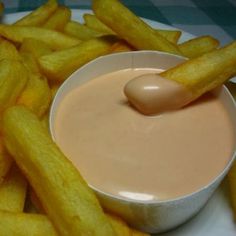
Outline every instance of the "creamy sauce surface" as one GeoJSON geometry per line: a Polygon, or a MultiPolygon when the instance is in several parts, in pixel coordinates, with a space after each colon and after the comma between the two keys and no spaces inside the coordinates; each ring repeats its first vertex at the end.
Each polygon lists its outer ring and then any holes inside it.
{"type": "Polygon", "coordinates": [[[182,109],[156,116],[144,116],[130,106],[123,92],[124,85],[133,78],[143,74],[159,71],[148,69],[127,69],[104,75],[93,80],[71,91],[60,104],[56,117],[54,132],[56,142],[63,151],[79,170],[90,185],[104,192],[125,198],[145,201],[157,199],[162,200],[177,198],[191,193],[203,187],[213,180],[226,166],[233,152],[233,128],[229,117],[221,101],[209,93],[189,106],[182,109]]]}

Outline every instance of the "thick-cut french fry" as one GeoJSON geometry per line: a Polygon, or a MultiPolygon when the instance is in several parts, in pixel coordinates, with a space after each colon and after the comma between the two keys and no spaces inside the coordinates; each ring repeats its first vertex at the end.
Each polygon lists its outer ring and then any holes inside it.
{"type": "Polygon", "coordinates": [[[58,5],[56,0],[47,0],[49,1],[45,4],[41,6],[29,14],[19,20],[15,22],[15,25],[28,26],[38,26],[44,23],[51,15],[57,8],[58,5]]]}
{"type": "Polygon", "coordinates": [[[82,43],[77,46],[67,49],[52,53],[53,54],[46,55],[39,58],[39,63],[41,68],[43,72],[47,77],[49,79],[58,81],[62,81],[66,79],[69,75],[77,69],[82,66],[86,63],[102,55],[109,53],[111,46],[115,41],[109,37],[100,37],[102,38],[97,38],[82,42],[82,43]]]}
{"type": "Polygon", "coordinates": [[[131,229],[131,233],[130,236],[151,236],[149,234],[141,232],[142,231],[138,231],[134,229],[131,229]]]}
{"type": "Polygon", "coordinates": [[[181,53],[178,48],[178,46],[170,42],[159,34],[147,24],[134,14],[120,2],[116,0],[93,0],[93,9],[96,15],[101,21],[107,25],[122,38],[124,39],[131,45],[137,49],[146,50],[159,50],[181,55],[181,53]]]}
{"type": "Polygon", "coordinates": [[[71,17],[71,10],[68,8],[64,6],[59,6],[57,9],[43,25],[43,27],[50,29],[61,31],[63,30],[65,26],[69,21],[71,17]]]}
{"type": "Polygon", "coordinates": [[[25,38],[22,43],[20,48],[20,52],[30,52],[35,58],[39,58],[41,56],[52,53],[53,51],[48,44],[44,43],[44,42],[34,38],[25,38]]]}
{"type": "MultiPolygon", "coordinates": [[[[83,16],[86,26],[88,26],[90,28],[99,32],[103,32],[105,34],[116,34],[115,32],[110,29],[112,28],[110,28],[98,19],[95,15],[91,14],[84,14],[83,16]]],[[[176,44],[181,35],[181,31],[175,30],[167,30],[155,29],[156,32],[165,38],[169,41],[176,44]]]]}
{"type": "Polygon", "coordinates": [[[132,47],[123,40],[120,40],[113,45],[112,46],[111,51],[114,52],[123,52],[130,51],[134,50],[133,47],[132,47]]]}
{"type": "Polygon", "coordinates": [[[5,59],[0,61],[0,113],[5,109],[15,103],[18,97],[23,90],[26,84],[28,79],[28,75],[26,67],[19,61],[5,59]]]}
{"type": "Polygon", "coordinates": [[[39,65],[38,64],[35,58],[32,54],[33,53],[25,52],[20,52],[20,55],[22,59],[23,64],[33,73],[40,73],[39,65]]]}
{"type": "Polygon", "coordinates": [[[86,26],[96,31],[101,32],[105,34],[117,34],[109,28],[109,27],[99,20],[96,16],[92,14],[87,14],[87,13],[83,15],[83,16],[85,23],[86,26]]]}
{"type": "Polygon", "coordinates": [[[39,117],[43,116],[48,109],[51,102],[51,91],[48,84],[47,80],[43,75],[34,73],[30,73],[29,75],[29,79],[26,86],[22,92],[17,100],[17,104],[23,105],[27,107],[32,111],[39,117]]]}
{"type": "Polygon", "coordinates": [[[188,90],[192,92],[194,100],[195,99],[204,93],[211,90],[216,87],[222,84],[231,77],[236,74],[236,40],[234,42],[224,47],[205,54],[201,56],[187,61],[180,65],[168,70],[161,73],[160,75],[168,79],[173,80],[179,83],[184,85],[188,90]]]}
{"type": "Polygon", "coordinates": [[[123,220],[116,216],[115,215],[107,214],[107,216],[112,226],[115,231],[117,236],[130,236],[131,232],[131,230],[128,226],[123,220]]]}
{"type": "Polygon", "coordinates": [[[64,33],[65,33],[74,37],[78,38],[80,40],[88,40],[92,38],[97,37],[104,35],[105,34],[94,30],[90,28],[85,25],[78,23],[80,22],[71,21],[67,23],[64,29],[64,33]]]}
{"type": "Polygon", "coordinates": [[[8,172],[12,164],[12,160],[13,161],[11,157],[6,150],[4,144],[3,145],[3,140],[1,136],[0,137],[0,184],[1,184],[4,178],[8,172]]]}
{"type": "Polygon", "coordinates": [[[61,85],[61,83],[53,83],[51,86],[51,92],[53,99],[56,94],[58,90],[61,85]]]}
{"type": "Polygon", "coordinates": [[[201,36],[187,41],[178,45],[180,50],[185,57],[190,58],[194,58],[202,55],[215,49],[219,46],[219,41],[214,38],[210,36],[201,36]]]}
{"type": "Polygon", "coordinates": [[[2,236],[58,236],[58,235],[52,224],[48,218],[44,215],[39,214],[21,213],[15,213],[4,211],[0,211],[0,231],[2,236]]]}
{"type": "Polygon", "coordinates": [[[24,107],[18,106],[13,106],[6,111],[3,116],[3,129],[4,139],[6,146],[14,158],[17,164],[24,173],[31,185],[34,189],[45,211],[59,233],[61,235],[75,236],[82,235],[89,235],[100,236],[107,235],[111,236],[115,234],[98,201],[93,192],[88,186],[77,170],[67,158],[62,153],[53,141],[48,133],[36,116],[24,107]]]}
{"type": "Polygon", "coordinates": [[[166,30],[156,29],[156,32],[165,38],[170,42],[175,43],[173,44],[177,44],[178,41],[182,33],[180,32],[182,31],[176,30],[166,30]]]}
{"type": "Polygon", "coordinates": [[[11,169],[4,179],[0,186],[0,210],[2,210],[14,212],[23,212],[25,200],[27,183],[25,178],[19,170],[17,166],[16,165],[12,165],[11,169]]]}
{"type": "Polygon", "coordinates": [[[0,40],[0,60],[4,59],[21,60],[21,59],[18,52],[16,48],[13,44],[6,40],[2,40],[1,42],[0,40]]]}
{"type": "Polygon", "coordinates": [[[58,50],[63,49],[74,46],[80,43],[80,40],[77,39],[73,37],[71,37],[60,32],[44,28],[36,27],[25,26],[5,25],[1,24],[0,27],[0,35],[14,42],[18,43],[22,43],[25,38],[32,38],[40,40],[47,44],[53,49],[58,50]]]}

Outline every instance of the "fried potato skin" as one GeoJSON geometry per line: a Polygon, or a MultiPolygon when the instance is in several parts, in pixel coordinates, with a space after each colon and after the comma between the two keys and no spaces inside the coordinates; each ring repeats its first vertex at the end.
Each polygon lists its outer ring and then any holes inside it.
{"type": "Polygon", "coordinates": [[[34,189],[45,211],[59,233],[66,236],[89,235],[101,236],[106,235],[115,235],[115,234],[92,190],[88,186],[77,170],[67,158],[62,153],[52,140],[46,129],[42,125],[39,119],[31,112],[27,108],[19,106],[13,106],[6,111],[3,116],[3,131],[5,143],[9,151],[13,156],[17,164],[23,172],[34,189]]]}
{"type": "Polygon", "coordinates": [[[4,178],[10,169],[13,161],[12,157],[10,156],[6,150],[4,145],[3,143],[3,139],[1,135],[0,136],[0,185],[3,182],[4,178]]]}
{"type": "Polygon", "coordinates": [[[14,23],[15,25],[26,26],[39,26],[45,22],[56,9],[57,9],[58,5],[56,0],[47,0],[49,1],[45,4],[41,6],[24,17],[20,19],[14,23]]]}
{"type": "Polygon", "coordinates": [[[32,38],[40,40],[49,45],[52,49],[57,50],[63,49],[77,45],[81,42],[77,39],[73,37],[71,37],[60,32],[44,28],[27,26],[5,25],[1,24],[0,27],[0,35],[16,43],[22,43],[25,38],[32,38]]]}
{"type": "Polygon", "coordinates": [[[28,52],[32,54],[35,58],[39,58],[41,56],[52,53],[53,51],[50,46],[46,43],[44,43],[44,42],[34,38],[24,38],[20,48],[20,53],[24,53],[24,52],[28,53],[28,52]]]}
{"type": "Polygon", "coordinates": [[[0,186],[0,210],[3,210],[13,212],[23,212],[25,202],[27,183],[25,178],[22,174],[18,168],[15,164],[13,164],[9,172],[6,177],[5,177],[3,182],[0,186]]]}
{"type": "Polygon", "coordinates": [[[19,54],[19,53],[14,45],[10,42],[6,40],[2,40],[1,42],[0,40],[0,60],[6,59],[17,60],[21,60],[21,58],[19,54]]]}
{"type": "Polygon", "coordinates": [[[63,81],[73,72],[77,69],[82,66],[86,63],[98,57],[106,54],[110,52],[113,43],[113,39],[107,38],[97,38],[89,40],[83,42],[77,46],[64,50],[59,51],[48,55],[43,56],[39,58],[39,63],[43,73],[47,76],[48,79],[56,81],[63,81]]]}
{"type": "Polygon", "coordinates": [[[210,36],[201,36],[187,41],[178,45],[180,50],[185,57],[190,58],[194,58],[202,55],[213,50],[217,49],[219,45],[219,41],[216,39],[210,36]]]}
{"type": "Polygon", "coordinates": [[[52,97],[51,95],[51,91],[46,78],[43,75],[29,72],[29,79],[24,89],[17,100],[17,104],[26,106],[27,107],[32,111],[39,117],[42,117],[46,112],[49,108],[51,101],[52,97]]]}
{"type": "Polygon", "coordinates": [[[48,218],[45,215],[28,213],[15,213],[4,211],[0,211],[0,229],[1,235],[6,236],[55,236],[59,236],[55,230],[52,224],[48,218]]]}
{"type": "Polygon", "coordinates": [[[185,62],[173,68],[163,72],[160,75],[165,78],[175,81],[183,85],[193,93],[193,99],[195,99],[204,93],[211,90],[219,85],[221,85],[227,80],[231,77],[236,74],[236,66],[235,68],[236,60],[236,40],[234,42],[224,47],[205,54],[201,56],[185,62]]]}
{"type": "Polygon", "coordinates": [[[65,33],[71,36],[78,38],[80,40],[87,40],[104,35],[104,33],[102,33],[90,28],[85,25],[81,24],[78,22],[73,21],[69,21],[66,25],[64,29],[64,33],[65,33]]]}
{"type": "Polygon", "coordinates": [[[69,21],[71,17],[71,10],[67,7],[63,6],[59,6],[57,9],[49,18],[43,25],[44,29],[45,28],[56,30],[59,31],[63,31],[63,30],[65,26],[69,21]]]}
{"type": "Polygon", "coordinates": [[[14,104],[15,104],[16,101],[18,97],[23,90],[28,80],[28,74],[27,70],[21,61],[11,60],[5,59],[0,61],[0,113],[2,112],[8,107],[14,104]]]}
{"type": "Polygon", "coordinates": [[[156,50],[163,51],[175,54],[182,55],[178,48],[178,46],[170,42],[159,34],[147,24],[134,14],[117,0],[93,0],[93,10],[98,18],[115,32],[123,39],[124,39],[131,45],[136,49],[145,50],[156,50]]]}

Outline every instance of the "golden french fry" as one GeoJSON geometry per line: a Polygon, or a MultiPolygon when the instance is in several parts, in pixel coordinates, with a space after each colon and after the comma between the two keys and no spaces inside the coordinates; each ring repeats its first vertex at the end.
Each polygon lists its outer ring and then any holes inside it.
{"type": "Polygon", "coordinates": [[[219,46],[219,41],[214,38],[210,36],[201,36],[187,41],[178,45],[180,50],[185,57],[190,58],[194,58],[202,55],[215,49],[219,46]]]}
{"type": "Polygon", "coordinates": [[[27,68],[29,70],[33,73],[40,73],[40,70],[37,62],[35,58],[32,53],[26,52],[20,52],[20,55],[22,59],[22,62],[27,68]]]}
{"type": "Polygon", "coordinates": [[[173,44],[177,44],[178,41],[182,33],[180,32],[182,31],[176,30],[169,30],[155,29],[156,32],[165,38],[170,42],[175,43],[173,44]]]}
{"type": "Polygon", "coordinates": [[[51,15],[57,8],[58,5],[56,0],[48,0],[48,2],[40,7],[33,11],[29,14],[15,22],[15,25],[28,26],[38,26],[44,23],[51,15]]]}
{"type": "Polygon", "coordinates": [[[132,47],[123,40],[120,40],[113,45],[112,46],[111,51],[114,52],[122,52],[131,51],[135,49],[132,47]]]}
{"type": "Polygon", "coordinates": [[[39,214],[23,213],[16,213],[4,211],[0,211],[0,231],[2,236],[58,236],[58,235],[52,224],[48,218],[44,215],[39,214]]]}
{"type": "Polygon", "coordinates": [[[58,90],[61,85],[61,83],[53,83],[53,85],[51,85],[51,93],[53,98],[54,98],[58,90]]]}
{"type": "Polygon", "coordinates": [[[104,34],[117,34],[109,28],[109,27],[99,20],[96,16],[92,14],[87,14],[87,13],[83,15],[83,18],[85,22],[85,25],[90,28],[98,32],[100,32],[104,34]]]}
{"type": "Polygon", "coordinates": [[[49,133],[50,133],[49,129],[50,131],[49,124],[49,112],[48,112],[41,118],[41,122],[42,124],[49,133]]]}
{"type": "Polygon", "coordinates": [[[68,48],[79,44],[80,42],[81,41],[73,37],[71,37],[60,32],[44,28],[37,27],[25,26],[7,25],[1,24],[0,27],[0,35],[14,42],[18,43],[22,43],[25,38],[32,38],[40,40],[49,45],[52,49],[57,50],[68,48]]]}
{"type": "Polygon", "coordinates": [[[15,212],[23,212],[25,200],[27,183],[25,178],[19,170],[17,166],[15,164],[13,165],[12,165],[11,169],[4,179],[0,186],[0,210],[15,212]]]}
{"type": "MultiPolygon", "coordinates": [[[[106,25],[98,19],[95,15],[91,14],[84,14],[83,16],[86,26],[92,29],[105,34],[117,34],[113,31],[106,25]]],[[[175,30],[168,30],[154,29],[156,32],[165,38],[169,41],[175,44],[176,44],[181,35],[181,31],[175,30]]]]}
{"type": "Polygon", "coordinates": [[[29,79],[26,86],[20,95],[17,100],[17,104],[26,106],[38,116],[40,117],[44,115],[45,113],[49,108],[51,101],[51,91],[48,84],[47,80],[43,75],[34,73],[29,73],[29,79]]]}
{"type": "Polygon", "coordinates": [[[222,84],[231,77],[236,74],[236,40],[234,42],[224,47],[205,54],[201,56],[187,61],[182,64],[161,73],[160,75],[168,79],[173,80],[183,85],[192,92],[194,100],[195,99],[204,93],[211,90],[216,87],[222,84]]]}
{"type": "Polygon", "coordinates": [[[107,214],[107,216],[112,226],[115,231],[117,236],[130,236],[131,230],[125,222],[120,218],[116,216],[111,214],[107,214]]]}
{"type": "Polygon", "coordinates": [[[48,79],[58,81],[62,81],[66,79],[71,73],[88,62],[102,55],[106,54],[110,52],[111,45],[113,44],[114,40],[109,37],[102,37],[88,40],[83,42],[77,46],[67,49],[52,53],[53,54],[46,55],[39,58],[39,63],[41,68],[43,72],[47,77],[48,79]]]}
{"type": "Polygon", "coordinates": [[[20,48],[20,52],[28,52],[32,54],[35,58],[39,58],[41,56],[52,53],[53,51],[48,44],[44,43],[44,42],[34,38],[24,38],[20,48]]]}
{"type": "Polygon", "coordinates": [[[17,164],[27,177],[28,180],[35,191],[45,211],[57,230],[62,235],[78,236],[79,235],[107,235],[111,236],[115,234],[98,201],[93,192],[88,186],[77,170],[67,158],[63,154],[52,140],[50,136],[37,117],[26,108],[19,106],[14,106],[6,110],[3,116],[3,131],[5,144],[9,151],[13,156],[17,164]]]}
{"type": "Polygon", "coordinates": [[[97,17],[104,23],[108,26],[122,38],[126,40],[132,46],[137,49],[146,50],[159,50],[181,55],[181,53],[178,48],[178,46],[170,42],[159,34],[147,24],[134,14],[120,2],[116,0],[93,0],[93,9],[97,17]]]}
{"type": "Polygon", "coordinates": [[[71,17],[71,10],[68,8],[64,6],[59,6],[57,9],[49,18],[43,25],[43,27],[50,29],[61,31],[63,30],[65,26],[69,21],[71,17]]]}
{"type": "Polygon", "coordinates": [[[64,29],[64,33],[68,34],[69,35],[78,38],[80,40],[88,40],[92,38],[97,37],[104,35],[104,33],[102,33],[90,28],[85,25],[78,23],[80,22],[71,21],[67,23],[64,29]]]}
{"type": "Polygon", "coordinates": [[[15,46],[10,42],[6,40],[2,40],[1,42],[0,40],[0,60],[4,59],[21,60],[20,56],[15,46]]]}
{"type": "Polygon", "coordinates": [[[20,61],[4,59],[0,61],[0,110],[0,114],[5,109],[15,103],[18,97],[23,90],[26,84],[28,79],[28,75],[27,70],[24,65],[20,61]]]}
{"type": "Polygon", "coordinates": [[[6,150],[4,144],[3,145],[3,140],[1,136],[0,137],[0,185],[3,182],[4,178],[10,169],[12,164],[12,160],[13,161],[11,157],[6,150]]]}
{"type": "Polygon", "coordinates": [[[144,233],[140,231],[134,230],[136,229],[131,229],[131,232],[130,236],[150,236],[150,234],[144,233]]]}

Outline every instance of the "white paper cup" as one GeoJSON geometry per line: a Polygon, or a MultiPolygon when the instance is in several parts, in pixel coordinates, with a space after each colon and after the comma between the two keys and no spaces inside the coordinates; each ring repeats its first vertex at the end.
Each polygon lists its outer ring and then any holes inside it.
{"type": "MultiPolygon", "coordinates": [[[[189,195],[181,197],[176,199],[163,201],[154,200],[146,202],[135,200],[129,200],[103,192],[91,186],[90,186],[96,193],[103,207],[121,216],[131,225],[141,230],[151,233],[157,233],[169,230],[185,222],[196,214],[206,203],[229,170],[229,169],[233,162],[235,156],[235,152],[222,172],[211,182],[197,191],[189,195]]],[[[50,116],[50,130],[53,138],[54,136],[54,123],[58,107],[61,102],[70,91],[79,86],[104,74],[127,68],[155,68],[165,70],[176,65],[185,60],[183,57],[161,52],[151,51],[139,51],[137,52],[129,52],[113,54],[101,57],[87,64],[75,72],[66,80],[57,93],[51,107],[50,116]]],[[[223,86],[213,92],[218,93],[220,98],[224,104],[232,120],[236,120],[236,112],[234,100],[225,86],[223,86]]],[[[234,123],[234,131],[236,136],[236,128],[234,123]]]]}

